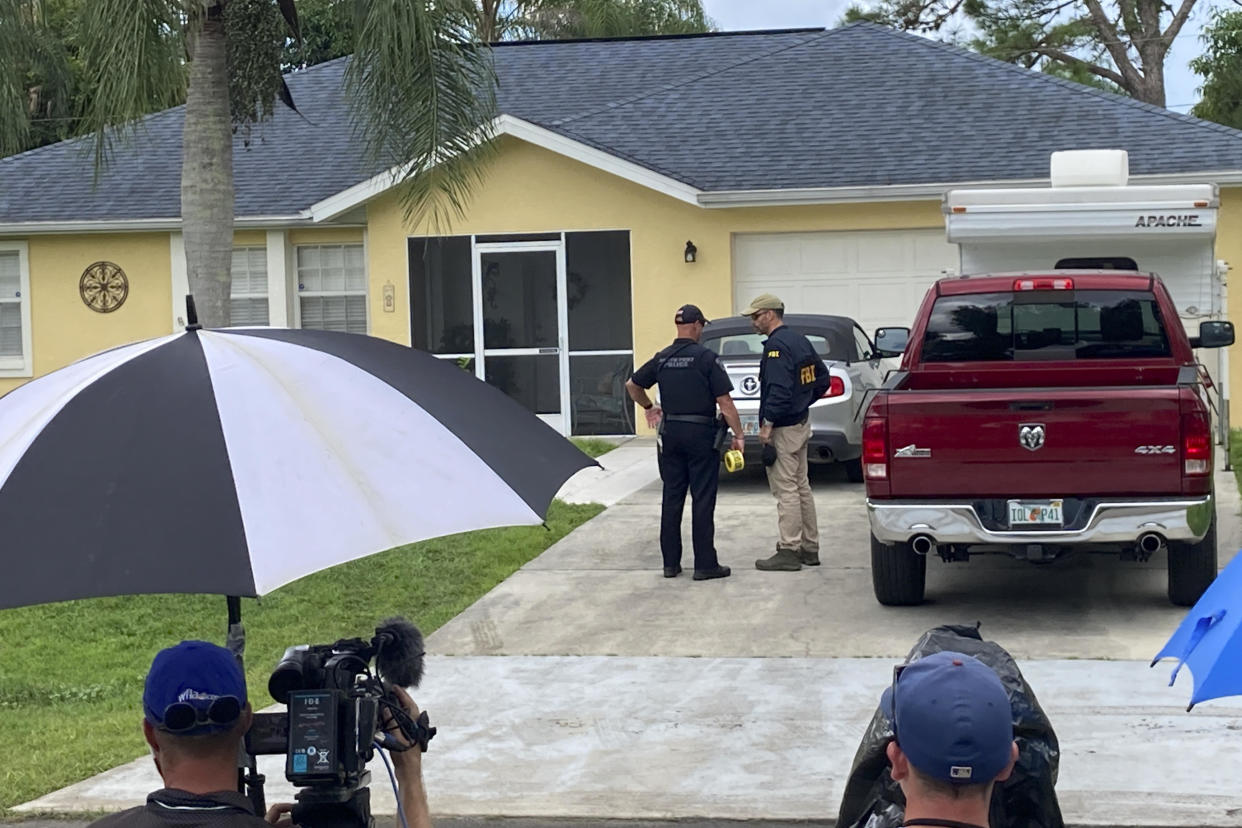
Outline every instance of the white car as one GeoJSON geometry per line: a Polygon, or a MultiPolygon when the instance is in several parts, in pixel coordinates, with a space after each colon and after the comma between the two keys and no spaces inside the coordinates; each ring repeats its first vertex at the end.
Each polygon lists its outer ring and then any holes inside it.
{"type": "MultiPolygon", "coordinates": [[[[829,368],[832,383],[824,396],[812,404],[810,412],[811,434],[807,460],[813,463],[843,462],[851,482],[862,482],[861,451],[862,408],[869,402],[868,391],[881,385],[886,371],[870,339],[854,320],[841,316],[806,314],[786,314],[785,324],[805,335],[829,368]]],[[[701,344],[715,352],[734,385],[732,396],[738,409],[745,434],[747,463],[758,459],[760,452],[758,440],[759,370],[764,336],[754,332],[749,318],[737,316],[712,320],[703,333],[701,344]]]]}

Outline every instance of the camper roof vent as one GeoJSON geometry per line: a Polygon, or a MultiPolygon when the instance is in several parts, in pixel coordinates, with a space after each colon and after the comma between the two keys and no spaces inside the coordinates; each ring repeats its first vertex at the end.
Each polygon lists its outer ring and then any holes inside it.
{"type": "Polygon", "coordinates": [[[1051,156],[1051,186],[1058,187],[1125,186],[1128,182],[1128,153],[1123,150],[1073,150],[1053,152],[1051,156]]]}

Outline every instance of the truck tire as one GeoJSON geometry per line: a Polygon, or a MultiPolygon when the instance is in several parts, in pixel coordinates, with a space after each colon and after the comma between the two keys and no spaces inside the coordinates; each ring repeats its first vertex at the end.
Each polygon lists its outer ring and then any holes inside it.
{"type": "Polygon", "coordinates": [[[878,602],[887,606],[911,606],[921,604],[925,594],[926,556],[916,554],[908,543],[885,544],[871,535],[871,567],[874,593],[878,602]]]}
{"type": "Polygon", "coordinates": [[[864,477],[861,458],[856,458],[844,462],[845,469],[848,481],[852,483],[860,483],[864,482],[864,477]]]}
{"type": "Polygon", "coordinates": [[[1214,514],[1211,524],[1203,539],[1197,543],[1171,542],[1168,549],[1168,598],[1172,604],[1180,606],[1192,606],[1216,577],[1218,564],[1217,551],[1216,522],[1214,514]]]}

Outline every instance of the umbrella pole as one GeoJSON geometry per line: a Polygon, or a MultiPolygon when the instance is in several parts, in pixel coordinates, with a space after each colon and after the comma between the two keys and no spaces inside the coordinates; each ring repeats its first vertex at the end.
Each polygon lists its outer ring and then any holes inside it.
{"type": "MultiPolygon", "coordinates": [[[[265,777],[258,773],[256,756],[247,753],[244,740],[239,750],[238,763],[238,791],[249,796],[256,814],[261,818],[267,813],[263,788],[265,777]]],[[[241,605],[239,596],[227,596],[228,623],[226,645],[236,658],[244,676],[245,631],[241,621],[241,605]]],[[[192,299],[187,296],[188,302],[192,303],[192,299]]]]}

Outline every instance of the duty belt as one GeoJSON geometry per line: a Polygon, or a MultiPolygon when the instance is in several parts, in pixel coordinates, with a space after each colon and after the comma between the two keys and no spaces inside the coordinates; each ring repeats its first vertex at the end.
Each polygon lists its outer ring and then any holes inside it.
{"type": "Polygon", "coordinates": [[[675,414],[664,414],[664,420],[671,422],[682,422],[695,424],[708,425],[714,424],[716,421],[715,417],[703,415],[675,414]]]}

